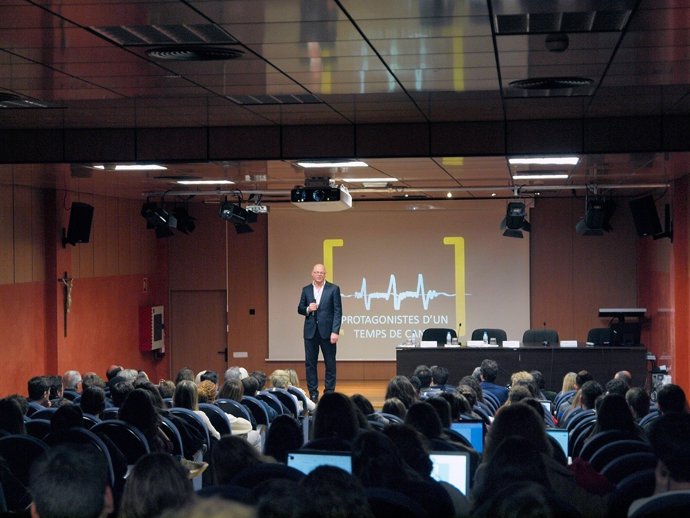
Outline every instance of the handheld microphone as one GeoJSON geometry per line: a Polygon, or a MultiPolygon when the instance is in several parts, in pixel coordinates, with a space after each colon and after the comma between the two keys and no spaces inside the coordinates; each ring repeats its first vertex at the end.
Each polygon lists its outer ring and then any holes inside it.
{"type": "MultiPolygon", "coordinates": [[[[314,317],[315,319],[316,317],[317,309],[316,311],[315,309],[312,313],[312,314],[314,317]]],[[[316,304],[316,301],[314,300],[311,302],[314,304],[316,304]]]]}

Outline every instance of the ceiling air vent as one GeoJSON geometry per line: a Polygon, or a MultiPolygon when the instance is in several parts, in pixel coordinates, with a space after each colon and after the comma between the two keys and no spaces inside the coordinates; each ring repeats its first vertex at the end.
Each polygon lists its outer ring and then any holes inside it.
{"type": "Polygon", "coordinates": [[[160,46],[147,49],[146,54],[153,59],[165,61],[203,61],[230,60],[239,58],[243,56],[244,52],[240,49],[229,47],[188,46],[160,46]]]}
{"type": "Polygon", "coordinates": [[[510,82],[511,87],[527,90],[552,90],[578,88],[590,86],[593,82],[593,80],[585,77],[544,77],[540,78],[535,78],[518,80],[510,82]]]}

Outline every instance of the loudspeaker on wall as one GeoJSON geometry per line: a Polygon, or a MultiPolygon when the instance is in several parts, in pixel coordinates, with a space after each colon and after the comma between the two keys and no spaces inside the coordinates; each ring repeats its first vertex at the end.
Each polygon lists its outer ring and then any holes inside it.
{"type": "Polygon", "coordinates": [[[88,204],[79,202],[73,202],[71,206],[69,223],[67,231],[63,238],[63,247],[67,244],[75,245],[78,243],[89,243],[94,207],[88,204]]]}
{"type": "Polygon", "coordinates": [[[643,197],[636,199],[630,201],[630,207],[638,236],[654,236],[662,233],[663,230],[659,219],[655,202],[652,195],[648,195],[643,197]]]}

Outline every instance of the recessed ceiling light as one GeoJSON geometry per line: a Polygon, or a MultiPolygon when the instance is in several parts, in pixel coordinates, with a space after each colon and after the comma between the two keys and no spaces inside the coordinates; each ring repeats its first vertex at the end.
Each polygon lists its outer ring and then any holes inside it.
{"type": "Polygon", "coordinates": [[[344,160],[342,161],[301,161],[297,162],[297,165],[304,168],[320,168],[343,167],[368,167],[368,164],[362,161],[354,160],[344,160]]]}
{"type": "Polygon", "coordinates": [[[186,185],[215,185],[234,184],[235,182],[228,180],[179,180],[175,183],[186,185]]]}
{"type": "Polygon", "coordinates": [[[577,165],[579,162],[579,157],[575,156],[563,156],[561,157],[528,157],[520,158],[516,157],[508,158],[509,164],[514,165],[577,165]]]}
{"type": "Polygon", "coordinates": [[[113,167],[109,166],[107,167],[104,165],[94,165],[94,169],[100,169],[102,170],[109,169],[117,171],[140,171],[163,170],[167,170],[166,167],[154,164],[118,164],[113,167]]]}
{"type": "Polygon", "coordinates": [[[550,179],[567,179],[570,175],[563,173],[547,173],[545,174],[531,173],[529,174],[517,174],[513,175],[513,179],[529,180],[550,179]]]}
{"type": "Polygon", "coordinates": [[[446,195],[447,198],[452,198],[453,196],[451,192],[448,192],[446,195]]]}

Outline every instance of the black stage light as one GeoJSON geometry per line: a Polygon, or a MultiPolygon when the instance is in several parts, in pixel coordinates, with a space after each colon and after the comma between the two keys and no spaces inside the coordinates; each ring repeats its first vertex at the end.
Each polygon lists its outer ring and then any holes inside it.
{"type": "Polygon", "coordinates": [[[195,224],[196,218],[190,216],[186,208],[182,207],[177,207],[173,210],[173,214],[176,219],[176,226],[177,230],[185,234],[191,234],[195,229],[195,224]]]}
{"type": "Polygon", "coordinates": [[[602,197],[595,196],[587,198],[586,203],[586,209],[584,217],[576,225],[576,232],[581,235],[603,235],[605,231],[607,232],[611,230],[610,220],[615,209],[615,202],[610,199],[606,199],[602,197]]]}
{"type": "Polygon", "coordinates": [[[238,205],[226,200],[220,204],[219,215],[224,220],[234,223],[248,223],[251,213],[238,205]]]}
{"type": "Polygon", "coordinates": [[[501,223],[501,229],[504,230],[503,235],[507,237],[523,238],[522,230],[528,232],[532,229],[530,223],[525,219],[526,211],[525,204],[522,202],[509,202],[507,208],[505,217],[501,223]]]}

